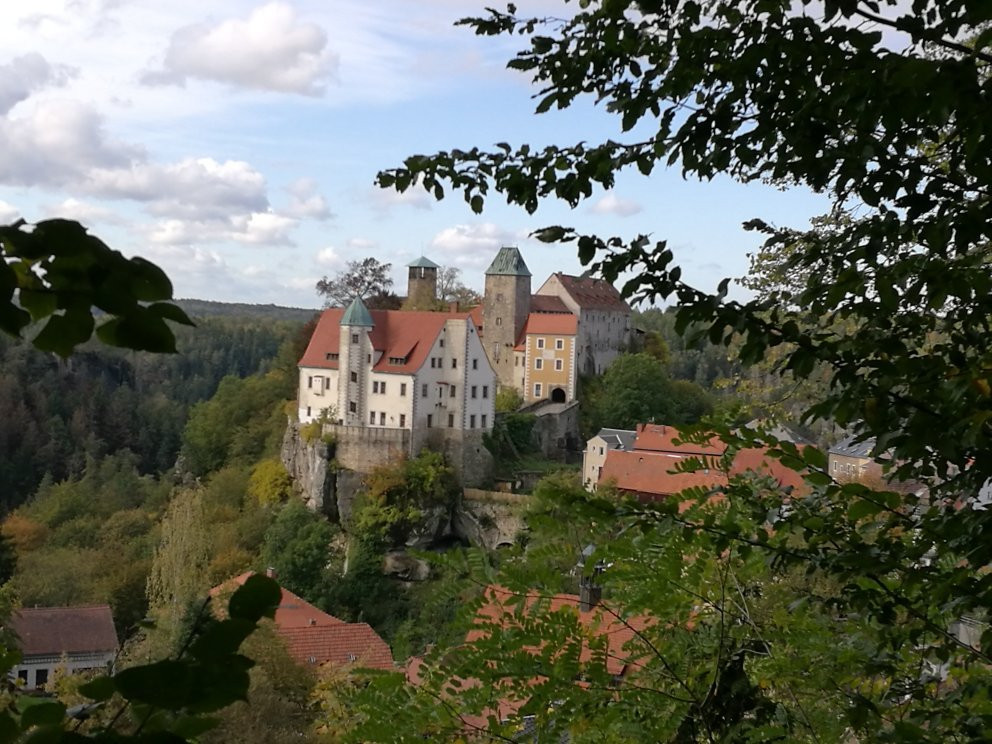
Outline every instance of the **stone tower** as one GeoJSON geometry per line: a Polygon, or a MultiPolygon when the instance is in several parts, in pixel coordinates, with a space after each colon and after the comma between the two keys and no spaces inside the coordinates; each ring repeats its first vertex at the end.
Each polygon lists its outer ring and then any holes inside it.
{"type": "Polygon", "coordinates": [[[407,299],[404,305],[405,310],[435,310],[437,305],[437,285],[439,265],[422,256],[409,264],[407,299]]]}
{"type": "Polygon", "coordinates": [[[347,307],[340,320],[338,390],[338,417],[345,425],[354,426],[364,425],[367,415],[366,395],[372,350],[371,341],[369,335],[374,325],[370,312],[361,299],[356,297],[347,307]]]}
{"type": "Polygon", "coordinates": [[[503,246],[486,272],[483,305],[483,338],[485,349],[501,386],[516,386],[514,380],[514,347],[526,322],[530,309],[531,285],[531,274],[516,246],[503,246]]]}

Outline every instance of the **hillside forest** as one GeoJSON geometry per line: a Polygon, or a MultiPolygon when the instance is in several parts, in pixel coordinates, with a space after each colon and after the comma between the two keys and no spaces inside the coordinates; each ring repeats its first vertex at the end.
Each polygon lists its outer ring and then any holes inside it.
{"type": "MultiPolygon", "coordinates": [[[[460,634],[454,618],[465,593],[463,569],[434,565],[427,581],[409,582],[382,573],[383,555],[405,541],[428,504],[448,503],[459,497],[450,469],[439,458],[422,457],[368,478],[361,508],[346,528],[306,509],[278,458],[297,385],[296,364],[314,326],[313,313],[191,302],[196,327],[177,331],[178,355],[155,355],[88,344],[64,361],[12,339],[0,336],[0,404],[7,413],[0,423],[0,465],[5,483],[0,561],[6,599],[17,606],[57,606],[110,603],[127,661],[163,657],[181,641],[187,608],[209,588],[245,571],[275,567],[283,585],[341,619],[369,622],[389,643],[397,662],[460,634]]],[[[736,393],[740,373],[722,348],[705,343],[689,347],[676,335],[668,312],[652,310],[635,314],[636,343],[603,378],[583,380],[586,435],[604,425],[631,426],[639,421],[692,422],[707,414],[743,419],[754,414],[736,393]],[[658,391],[631,401],[618,394],[633,387],[658,391]]],[[[313,730],[319,714],[311,699],[330,693],[305,675],[277,694],[260,682],[255,694],[291,717],[290,732],[258,727],[260,742],[313,730]]],[[[288,661],[271,632],[266,642],[252,641],[257,652],[270,660],[257,674],[273,674],[288,661]]],[[[536,492],[572,483],[579,466],[545,463],[550,485],[537,484],[536,492]]],[[[237,719],[260,714],[255,703],[228,711],[237,719]]],[[[502,457],[503,468],[534,466],[502,457]]],[[[496,566],[501,557],[491,553],[484,562],[496,566]]]]}

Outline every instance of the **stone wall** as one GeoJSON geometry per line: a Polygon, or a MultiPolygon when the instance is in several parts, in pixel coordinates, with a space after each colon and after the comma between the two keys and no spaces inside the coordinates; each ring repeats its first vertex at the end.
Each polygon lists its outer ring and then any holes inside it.
{"type": "Polygon", "coordinates": [[[334,521],[339,520],[334,494],[334,476],[329,467],[329,446],[319,438],[307,443],[300,434],[300,426],[297,422],[290,420],[285,431],[280,459],[300,491],[308,508],[314,511],[325,514],[334,521]]]}
{"type": "Polygon", "coordinates": [[[451,528],[454,535],[467,542],[490,550],[513,544],[519,534],[526,526],[523,517],[529,500],[528,496],[495,491],[488,491],[466,488],[460,505],[452,516],[451,528]]]}
{"type": "Polygon", "coordinates": [[[336,438],[335,459],[339,467],[366,474],[376,467],[394,462],[402,457],[411,455],[411,431],[402,429],[326,424],[323,432],[336,438]]]}

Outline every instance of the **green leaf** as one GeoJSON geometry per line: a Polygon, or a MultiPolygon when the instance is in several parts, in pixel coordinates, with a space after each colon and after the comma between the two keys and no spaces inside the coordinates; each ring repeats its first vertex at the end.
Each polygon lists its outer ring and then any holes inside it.
{"type": "Polygon", "coordinates": [[[38,320],[48,316],[55,312],[57,308],[57,299],[56,294],[48,290],[38,290],[22,289],[18,296],[19,303],[25,309],[29,311],[33,320],[38,320]]]}
{"type": "Polygon", "coordinates": [[[228,607],[229,617],[244,619],[254,623],[263,617],[273,617],[275,610],[281,599],[281,590],[277,582],[270,578],[258,574],[254,574],[248,578],[242,586],[231,596],[228,607]]]}
{"type": "Polygon", "coordinates": [[[862,519],[879,513],[883,508],[881,505],[871,501],[860,499],[849,506],[847,512],[848,519],[852,522],[856,522],[862,519]]]}
{"type": "Polygon", "coordinates": [[[66,708],[61,702],[42,700],[41,701],[27,706],[21,717],[21,728],[26,730],[34,726],[52,726],[61,724],[65,716],[66,708]]]}
{"type": "Polygon", "coordinates": [[[823,451],[816,447],[812,446],[807,446],[802,449],[801,454],[802,458],[806,464],[812,468],[823,470],[827,468],[828,463],[827,458],[823,451]]]}
{"type": "Polygon", "coordinates": [[[113,679],[107,676],[100,676],[82,684],[78,687],[78,692],[88,698],[95,701],[107,701],[114,693],[116,688],[113,679]]]}
{"type": "Polygon", "coordinates": [[[199,660],[218,659],[236,652],[242,643],[256,629],[256,622],[241,618],[231,618],[226,620],[214,623],[208,626],[192,645],[190,649],[190,654],[199,660]]]}
{"type": "Polygon", "coordinates": [[[42,330],[33,340],[34,346],[40,350],[53,352],[63,357],[67,357],[72,353],[76,346],[88,340],[92,334],[94,322],[92,316],[89,311],[70,310],[60,315],[51,315],[42,330]]]}
{"type": "Polygon", "coordinates": [[[169,710],[178,710],[190,702],[194,676],[188,662],[169,660],[164,660],[149,664],[126,669],[114,676],[114,683],[118,692],[129,701],[142,703],[169,710]]]}
{"type": "Polygon", "coordinates": [[[0,711],[0,744],[8,744],[15,741],[20,735],[20,728],[8,710],[0,711]]]}

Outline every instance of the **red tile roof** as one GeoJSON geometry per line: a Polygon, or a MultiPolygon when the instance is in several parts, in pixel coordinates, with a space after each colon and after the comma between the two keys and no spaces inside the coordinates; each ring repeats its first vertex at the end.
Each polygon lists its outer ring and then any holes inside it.
{"type": "MultiPolygon", "coordinates": [[[[470,312],[451,313],[447,312],[370,310],[374,324],[370,336],[373,349],[383,352],[373,368],[375,372],[408,374],[417,370],[424,364],[437,337],[448,319],[470,319],[470,312]],[[390,358],[403,358],[407,361],[402,364],[390,364],[390,358]]],[[[322,313],[308,346],[298,366],[331,369],[338,369],[338,360],[327,360],[327,353],[339,354],[340,322],[344,310],[340,308],[329,308],[322,313]]]]}
{"type": "MultiPolygon", "coordinates": [[[[281,598],[274,617],[275,624],[280,629],[336,625],[345,625],[345,621],[324,612],[284,587],[281,587],[281,598]]],[[[241,586],[254,572],[248,571],[210,590],[210,595],[215,596],[228,591],[232,593],[237,586],[241,586]]]]}
{"type": "MultiPolygon", "coordinates": [[[[548,612],[567,610],[576,613],[584,629],[595,636],[607,636],[606,664],[608,673],[615,676],[621,675],[632,665],[637,665],[640,657],[637,649],[628,646],[652,622],[648,617],[636,617],[621,619],[620,613],[601,603],[586,612],[580,612],[580,597],[574,594],[558,594],[547,596],[532,591],[525,600],[528,609],[540,600],[548,612]]],[[[503,587],[491,585],[485,590],[486,603],[481,607],[476,617],[476,626],[467,633],[466,642],[470,643],[489,634],[494,625],[505,629],[519,625],[519,595],[503,587]]],[[[587,663],[594,657],[588,648],[583,648],[579,658],[582,663],[587,663]]],[[[641,656],[647,650],[640,649],[641,656]]]]}
{"type": "Polygon", "coordinates": [[[636,428],[636,435],[633,449],[637,450],[697,455],[720,456],[726,451],[726,446],[717,436],[711,437],[707,443],[699,444],[685,442],[677,444],[674,441],[682,436],[681,432],[675,427],[666,425],[648,424],[638,424],[636,428]]]}
{"type": "MultiPolygon", "coordinates": [[[[366,623],[348,623],[319,609],[288,590],[281,587],[282,596],[274,617],[277,634],[286,642],[289,655],[300,664],[320,665],[326,663],[336,666],[352,664],[367,668],[388,669],[393,667],[392,653],[384,640],[366,623]]],[[[248,571],[210,590],[210,595],[214,596],[243,584],[254,572],[248,571]]]]}
{"type": "Polygon", "coordinates": [[[577,317],[570,313],[565,314],[553,313],[533,313],[529,315],[522,332],[524,335],[535,334],[575,335],[577,331],[577,317]]]}
{"type": "Polygon", "coordinates": [[[15,611],[11,616],[10,625],[20,640],[20,648],[24,656],[111,652],[116,651],[119,645],[110,607],[106,604],[80,607],[25,608],[15,611]]]}
{"type": "Polygon", "coordinates": [[[342,623],[337,625],[293,628],[279,628],[279,635],[285,640],[290,656],[302,664],[319,665],[326,663],[336,666],[343,666],[351,664],[365,668],[393,669],[393,659],[389,647],[377,633],[366,623],[342,623]]]}
{"type": "MultiPolygon", "coordinates": [[[[701,459],[705,462],[726,453],[726,446],[715,437],[705,444],[673,444],[680,434],[674,426],[638,425],[634,444],[631,450],[609,450],[600,476],[599,483],[611,482],[619,489],[647,496],[669,496],[691,487],[722,489],[729,483],[724,473],[714,468],[706,472],[698,470],[694,472],[671,472],[679,462],[691,458],[701,459]]],[[[772,477],[783,486],[798,489],[804,486],[802,474],[783,465],[778,460],[767,455],[767,450],[762,448],[748,448],[737,452],[729,468],[730,476],[753,472],[772,477]]]]}
{"type": "Polygon", "coordinates": [[[608,282],[602,279],[592,278],[581,278],[557,272],[554,275],[559,281],[565,290],[580,308],[588,310],[617,311],[629,313],[630,309],[616,288],[608,282]]]}
{"type": "Polygon", "coordinates": [[[530,301],[530,313],[572,313],[559,296],[551,295],[542,295],[536,294],[531,296],[530,301]]]}

